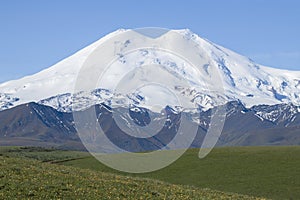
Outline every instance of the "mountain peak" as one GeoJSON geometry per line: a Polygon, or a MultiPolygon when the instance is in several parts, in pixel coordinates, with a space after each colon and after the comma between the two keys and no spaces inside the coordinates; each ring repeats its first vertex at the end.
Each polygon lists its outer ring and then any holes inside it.
{"type": "MultiPolygon", "coordinates": [[[[245,106],[250,107],[254,105],[265,104],[272,105],[280,103],[292,103],[296,105],[300,105],[300,71],[293,71],[274,69],[257,64],[248,58],[200,37],[188,29],[182,29],[178,30],[172,30],[180,34],[187,40],[192,40],[199,45],[199,55],[204,54],[210,58],[210,62],[203,66],[198,66],[206,73],[202,76],[211,76],[213,72],[212,65],[217,66],[217,71],[223,80],[224,94],[207,94],[203,89],[202,85],[194,85],[193,99],[199,106],[209,108],[218,104],[218,100],[222,99],[223,103],[234,100],[240,100],[245,106]]],[[[7,109],[22,104],[29,102],[41,102],[42,100],[63,95],[67,96],[71,99],[71,95],[64,95],[72,93],[77,75],[81,67],[90,54],[102,43],[121,33],[128,31],[127,29],[118,29],[79,51],[69,57],[64,59],[56,64],[38,73],[19,79],[0,84],[0,102],[1,110],[7,109]]],[[[168,66],[179,71],[183,77],[192,77],[195,79],[201,79],[202,77],[196,77],[188,71],[184,71],[176,65],[170,65],[175,62],[167,62],[168,66]]],[[[50,105],[55,108],[59,106],[59,100],[50,102],[56,102],[57,105],[50,105]]],[[[151,59],[157,59],[152,55],[147,55],[151,59]]],[[[206,83],[210,85],[216,83],[206,83]]],[[[64,102],[68,101],[64,98],[64,102]]]]}

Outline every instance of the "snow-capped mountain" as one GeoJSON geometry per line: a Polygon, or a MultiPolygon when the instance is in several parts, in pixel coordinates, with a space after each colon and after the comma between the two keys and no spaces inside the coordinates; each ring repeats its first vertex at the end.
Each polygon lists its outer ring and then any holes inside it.
{"type": "MultiPolygon", "coordinates": [[[[142,49],[135,53],[127,56],[123,54],[119,56],[119,64],[130,65],[128,64],[142,65],[146,62],[163,64],[169,71],[173,71],[175,76],[180,76],[192,83],[190,88],[178,86],[174,89],[179,93],[189,97],[191,101],[204,110],[208,109],[220,104],[232,101],[240,101],[248,108],[257,105],[272,105],[285,103],[292,104],[296,106],[300,106],[300,71],[290,71],[270,68],[255,63],[249,59],[200,37],[188,30],[174,30],[165,34],[166,38],[173,32],[180,34],[186,42],[192,41],[200,46],[198,56],[207,55],[210,60],[201,67],[201,77],[196,77],[192,70],[187,67],[186,63],[171,57],[167,57],[154,51],[142,49]],[[224,93],[215,92],[207,93],[203,84],[216,84],[212,82],[207,82],[205,77],[214,76],[214,73],[219,73],[223,81],[224,93]],[[217,71],[213,69],[212,65],[217,66],[217,71]]],[[[80,99],[80,93],[73,93],[77,76],[83,64],[91,53],[101,44],[119,34],[128,31],[123,29],[114,32],[104,37],[80,51],[45,70],[33,75],[0,84],[0,110],[4,110],[19,105],[30,102],[37,102],[54,108],[59,111],[70,112],[72,111],[73,102],[72,98],[78,96],[80,102],[78,110],[87,108],[93,104],[104,103],[108,105],[118,104],[124,104],[132,101],[142,106],[147,107],[147,100],[141,93],[129,94],[118,94],[111,90],[108,83],[106,87],[93,90],[84,98],[80,99]]],[[[165,97],[161,91],[159,91],[160,96],[159,101],[167,105],[174,103],[168,101],[168,95],[165,97]]],[[[124,45],[124,49],[128,45],[133,38],[126,38],[126,41],[115,41],[124,45]]],[[[117,75],[108,77],[106,83],[119,82],[113,79],[117,75]]],[[[258,117],[269,118],[269,113],[257,113],[258,117]]],[[[154,94],[158,91],[150,92],[154,94]]],[[[295,108],[299,113],[299,108],[295,108]]]]}

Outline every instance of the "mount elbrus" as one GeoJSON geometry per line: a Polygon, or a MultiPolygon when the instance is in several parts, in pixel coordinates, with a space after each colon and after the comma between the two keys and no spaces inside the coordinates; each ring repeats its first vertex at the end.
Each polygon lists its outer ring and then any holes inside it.
{"type": "MultiPolygon", "coordinates": [[[[292,71],[275,69],[257,64],[247,58],[200,37],[188,30],[173,30],[187,41],[192,40],[200,46],[198,54],[209,56],[209,63],[199,67],[204,72],[203,76],[212,76],[212,73],[218,73],[222,79],[224,91],[220,93],[207,93],[204,89],[200,78],[192,83],[191,88],[180,88],[181,92],[189,96],[200,110],[200,115],[199,119],[190,118],[191,123],[197,123],[199,127],[197,136],[191,147],[199,147],[209,125],[211,110],[221,104],[226,104],[227,111],[224,129],[218,142],[218,146],[231,145],[300,145],[300,71],[292,71]],[[216,66],[216,70],[212,70],[212,66],[216,66]]],[[[150,116],[154,116],[154,120],[160,120],[159,110],[154,110],[143,106],[144,97],[139,94],[128,94],[124,95],[116,94],[109,88],[97,88],[89,93],[86,98],[81,100],[81,107],[74,107],[73,99],[77,94],[73,92],[75,82],[78,74],[87,57],[103,42],[127,30],[119,30],[106,36],[58,63],[36,74],[19,79],[10,81],[0,84],[0,145],[26,145],[55,146],[65,148],[83,148],[77,135],[72,116],[72,112],[84,112],[94,106],[96,107],[96,112],[101,113],[99,120],[112,138],[121,131],[115,123],[110,120],[113,105],[118,104],[117,110],[127,108],[130,101],[135,103],[128,113],[128,119],[132,119],[139,125],[147,125],[150,116]]],[[[121,139],[128,142],[122,144],[122,148],[133,148],[137,151],[152,150],[169,141],[170,137],[177,128],[180,111],[172,105],[164,98],[157,95],[156,97],[165,105],[164,112],[169,113],[170,119],[162,130],[165,136],[155,140],[151,140],[147,143],[142,143],[137,140],[131,140],[125,136],[121,139]]],[[[180,76],[185,79],[196,79],[189,70],[173,60],[163,60],[153,52],[141,49],[135,56],[128,57],[124,56],[120,57],[120,62],[125,64],[134,61],[140,61],[144,59],[154,62],[164,63],[172,71],[176,72],[173,76],[180,76]]],[[[156,91],[150,91],[152,95],[161,94],[156,91]]],[[[214,84],[207,81],[205,84],[214,84]]],[[[128,38],[129,43],[132,38],[128,38]]]]}

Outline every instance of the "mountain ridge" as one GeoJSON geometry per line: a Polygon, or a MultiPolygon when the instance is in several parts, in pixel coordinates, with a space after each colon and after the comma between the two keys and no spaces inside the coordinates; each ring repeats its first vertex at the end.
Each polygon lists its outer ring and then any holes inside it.
{"type": "MultiPolygon", "coordinates": [[[[224,128],[216,146],[253,146],[276,145],[300,145],[300,135],[298,134],[300,126],[300,113],[292,113],[293,106],[288,104],[280,104],[270,108],[269,106],[258,106],[248,109],[240,102],[235,101],[226,104],[227,112],[224,128]],[[271,108],[275,111],[280,109],[284,111],[279,115],[275,115],[273,119],[268,116],[265,119],[257,115],[258,112],[272,113],[271,108]]],[[[64,149],[68,149],[85,150],[77,133],[74,121],[71,113],[65,113],[57,111],[51,107],[34,103],[28,103],[0,112],[0,145],[9,146],[35,146],[58,147],[64,149]]],[[[180,113],[169,107],[165,108],[170,118],[164,120],[165,128],[160,131],[160,136],[155,135],[155,137],[144,140],[137,138],[128,137],[115,123],[111,116],[112,108],[104,104],[99,104],[94,106],[98,116],[97,121],[109,138],[121,147],[129,151],[145,151],[154,150],[160,147],[170,140],[176,132],[180,113]]],[[[200,112],[199,121],[191,119],[189,123],[196,123],[198,127],[198,131],[190,148],[199,148],[202,143],[210,124],[211,116],[211,110],[200,112]]],[[[149,113],[155,117],[149,120],[161,120],[160,115],[141,108],[132,109],[133,113],[126,114],[128,119],[132,119],[136,124],[147,123],[149,113]]],[[[124,108],[115,108],[113,112],[120,112],[125,114],[124,108]]],[[[93,109],[93,106],[87,109],[93,109]]],[[[77,111],[81,113],[86,111],[77,111]]]]}
{"type": "MultiPolygon", "coordinates": [[[[206,109],[208,109],[218,105],[218,99],[220,95],[223,101],[228,102],[236,100],[240,100],[249,108],[255,105],[273,105],[283,103],[292,103],[295,105],[300,105],[300,71],[292,71],[276,69],[263,66],[255,63],[250,59],[240,55],[230,50],[220,46],[198,36],[187,29],[181,30],[171,30],[181,35],[187,41],[192,40],[201,47],[199,54],[206,53],[214,64],[209,63],[204,66],[200,66],[209,74],[213,65],[217,66],[218,72],[222,75],[224,90],[224,94],[213,94],[210,96],[202,90],[201,85],[193,85],[195,92],[192,94],[197,105],[206,109]]],[[[104,37],[99,40],[49,68],[42,71],[36,74],[16,80],[10,81],[0,84],[0,110],[4,110],[19,105],[30,102],[38,102],[52,107],[62,111],[66,111],[59,107],[62,103],[59,98],[73,93],[76,76],[85,60],[99,45],[117,35],[130,30],[120,29],[104,37]],[[52,99],[53,104],[46,101],[52,99]]],[[[177,62],[174,67],[168,66],[172,70],[176,70],[181,69],[177,62]]],[[[69,95],[68,99],[63,101],[72,102],[72,95],[69,95]]],[[[112,90],[110,95],[115,95],[112,90]]],[[[98,88],[102,90],[108,88],[98,88]]],[[[72,108],[66,108],[68,111],[72,108]]],[[[155,60],[155,57],[150,58],[155,60]]],[[[189,73],[188,71],[183,73],[189,73]]]]}
{"type": "MultiPolygon", "coordinates": [[[[191,42],[197,46],[197,55],[208,59],[197,67],[197,73],[185,62],[171,55],[164,53],[159,54],[155,49],[140,49],[129,55],[120,53],[116,55],[117,67],[111,70],[104,79],[107,87],[99,87],[89,91],[74,91],[77,76],[83,64],[92,52],[108,40],[113,40],[116,35],[132,31],[122,29],[108,35],[49,68],[30,76],[0,84],[0,144],[27,144],[63,146],[70,148],[74,146],[83,148],[76,130],[72,113],[89,111],[95,107],[98,115],[97,122],[103,125],[104,129],[110,133],[106,135],[118,144],[123,149],[137,151],[151,151],[165,145],[171,139],[178,129],[179,121],[178,116],[186,113],[189,118],[189,123],[198,124],[198,133],[191,147],[200,147],[209,127],[213,108],[224,105],[227,109],[224,128],[217,146],[270,145],[300,145],[299,131],[300,125],[300,71],[293,71],[274,69],[257,64],[250,59],[200,37],[188,30],[172,30],[165,34],[161,42],[170,40],[178,48],[174,35],[180,36],[182,44],[191,42]],[[150,92],[141,90],[130,93],[122,93],[110,88],[110,83],[117,82],[124,71],[118,71],[119,67],[125,67],[135,66],[141,70],[133,73],[139,79],[133,85],[152,73],[157,80],[164,79],[164,83],[172,85],[174,94],[186,98],[195,107],[187,107],[184,103],[179,105],[171,99],[172,93],[154,88],[150,88],[150,92]],[[111,117],[112,110],[116,111],[125,124],[130,120],[139,126],[146,126],[153,120],[164,124],[159,136],[145,140],[128,137],[111,117]],[[143,67],[145,63],[160,65],[164,67],[153,72],[147,68],[143,67]],[[221,85],[223,90],[212,90],[206,85],[221,85]],[[170,116],[174,116],[163,121],[160,111],[165,111],[170,116]],[[188,86],[176,82],[178,77],[188,82],[188,86]],[[219,76],[221,80],[215,80],[210,78],[219,76]],[[157,103],[158,107],[150,106],[157,103]],[[173,76],[171,78],[164,74],[173,76]]],[[[123,41],[116,41],[121,49],[126,49],[133,37],[129,36],[123,41]]],[[[125,82],[131,82],[130,76],[124,78],[125,82]]]]}

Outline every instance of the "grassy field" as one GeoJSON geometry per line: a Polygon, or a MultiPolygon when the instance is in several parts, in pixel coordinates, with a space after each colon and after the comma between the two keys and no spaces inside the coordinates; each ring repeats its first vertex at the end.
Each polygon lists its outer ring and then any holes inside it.
{"type": "Polygon", "coordinates": [[[26,158],[38,160],[44,162],[60,162],[69,160],[78,159],[90,158],[90,154],[88,152],[72,151],[66,151],[55,149],[46,148],[34,147],[18,147],[0,146],[0,155],[6,156],[7,157],[11,157],[26,158]]]}
{"type": "MultiPolygon", "coordinates": [[[[45,170],[36,171],[45,167],[48,169],[50,174],[57,173],[54,180],[48,180],[58,183],[57,187],[53,184],[49,186],[46,179],[41,179],[41,182],[29,184],[36,185],[44,185],[43,180],[47,183],[45,187],[49,190],[52,196],[58,191],[59,197],[64,197],[69,194],[69,190],[61,190],[60,187],[64,188],[65,179],[60,177],[69,176],[59,172],[60,169],[70,171],[74,171],[74,174],[67,172],[70,176],[66,180],[72,179],[72,185],[77,181],[72,176],[78,177],[75,173],[91,173],[97,176],[105,175],[115,177],[111,174],[118,174],[122,178],[134,177],[131,182],[141,181],[145,181],[158,190],[162,189],[155,187],[156,182],[139,178],[146,178],[160,180],[159,184],[169,187],[177,187],[187,189],[187,196],[196,194],[188,192],[189,190],[200,192],[200,196],[206,192],[212,195],[220,195],[225,198],[231,198],[229,193],[236,193],[259,197],[264,197],[272,199],[300,199],[300,146],[293,147],[244,147],[216,148],[203,160],[198,159],[198,149],[193,149],[189,150],[177,161],[168,167],[152,173],[140,174],[141,175],[121,173],[111,169],[101,164],[86,152],[67,151],[63,151],[52,149],[46,149],[22,147],[0,147],[1,170],[0,179],[0,191],[2,195],[8,194],[13,189],[3,190],[8,187],[2,182],[9,179],[4,177],[6,173],[17,176],[8,181],[17,180],[7,184],[19,188],[23,188],[23,197],[27,197],[25,193],[29,191],[23,181],[20,181],[19,172],[26,172],[28,176],[33,176],[37,173],[45,173],[45,170]],[[210,188],[211,190],[196,189],[198,188],[210,188]],[[226,193],[214,192],[216,191],[223,191],[226,193]],[[15,164],[7,164],[10,162],[15,162],[15,164]],[[3,163],[3,159],[9,160],[3,163]],[[37,169],[31,170],[33,166],[37,169]],[[162,183],[167,181],[169,184],[162,183]],[[8,166],[14,166],[12,169],[8,166]],[[7,170],[12,170],[11,172],[7,172],[7,170]]],[[[82,186],[78,185],[74,188],[69,189],[72,191],[80,187],[88,193],[88,183],[82,182],[82,186]]],[[[158,198],[163,198],[170,195],[166,189],[159,192],[160,196],[158,198]]],[[[35,195],[41,194],[46,195],[45,188],[41,191],[37,189],[35,195]]],[[[133,195],[142,195],[138,193],[130,193],[128,198],[133,198],[133,195]]],[[[103,195],[109,195],[102,191],[97,191],[103,195]]],[[[123,186],[130,190],[130,186],[123,186]]],[[[141,196],[144,198],[151,197],[149,196],[141,196]]],[[[199,196],[191,196],[195,198],[199,196]]]]}
{"type": "MultiPolygon", "coordinates": [[[[198,153],[198,149],[191,149],[183,156],[173,164],[166,168],[152,173],[137,175],[132,174],[129,176],[136,176],[156,179],[175,184],[188,185],[204,188],[209,188],[222,191],[244,194],[252,196],[263,197],[274,199],[300,199],[300,146],[295,147],[243,147],[221,148],[216,148],[205,158],[201,160],[197,157],[198,153]]],[[[114,173],[126,175],[129,174],[120,173],[109,168],[101,164],[92,157],[86,157],[82,159],[63,162],[60,164],[76,167],[90,169],[97,171],[114,173]]]]}
{"type": "Polygon", "coordinates": [[[64,166],[50,163],[54,161],[64,161],[68,156],[68,159],[81,158],[86,161],[91,158],[85,158],[86,154],[81,155],[81,152],[72,152],[70,157],[70,152],[50,150],[43,151],[42,149],[26,148],[21,149],[16,147],[12,149],[6,148],[0,148],[0,199],[93,199],[207,199],[257,199],[255,198],[238,194],[221,192],[209,189],[202,189],[190,186],[183,186],[166,183],[149,179],[116,175],[116,174],[105,173],[93,170],[76,168],[68,166],[64,166]],[[51,154],[51,162],[45,162],[45,157],[51,154]],[[23,149],[23,153],[19,152],[23,149]]]}

